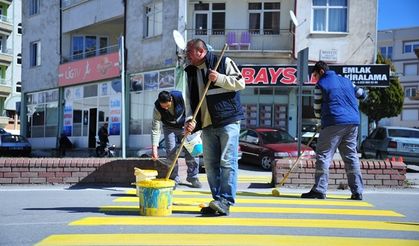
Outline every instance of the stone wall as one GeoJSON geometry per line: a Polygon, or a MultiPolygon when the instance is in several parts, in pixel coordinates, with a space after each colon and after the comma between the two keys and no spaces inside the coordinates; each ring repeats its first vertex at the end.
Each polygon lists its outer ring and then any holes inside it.
{"type": "MultiPolygon", "coordinates": [[[[360,160],[361,164],[361,169],[365,186],[376,187],[402,187],[405,185],[406,175],[406,166],[403,162],[371,160],[360,160]]],[[[301,160],[289,176],[284,185],[297,186],[310,186],[314,184],[315,164],[315,159],[308,159],[306,160],[301,160]]],[[[334,160],[329,170],[329,186],[331,189],[336,188],[346,188],[348,183],[343,160],[334,160]]],[[[284,176],[290,169],[295,160],[283,159],[277,159],[273,168],[273,180],[274,184],[279,184],[284,176]]]]}

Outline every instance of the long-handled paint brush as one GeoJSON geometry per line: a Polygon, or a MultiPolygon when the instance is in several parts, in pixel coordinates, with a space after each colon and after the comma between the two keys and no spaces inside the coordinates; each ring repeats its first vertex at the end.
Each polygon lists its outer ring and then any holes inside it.
{"type": "MultiPolygon", "coordinates": [[[[279,183],[272,191],[272,195],[275,197],[279,197],[280,195],[280,193],[279,188],[284,185],[284,184],[288,178],[291,173],[297,165],[300,160],[304,154],[306,150],[304,150],[301,154],[295,161],[288,172],[287,172],[283,178],[279,183]]],[[[312,137],[310,139],[307,144],[307,146],[310,146],[311,143],[314,139],[317,134],[318,134],[320,127],[317,126],[316,130],[312,137]]]]}
{"type": "MultiPolygon", "coordinates": [[[[173,170],[181,151],[182,151],[184,145],[187,137],[190,133],[186,133],[182,139],[181,143],[176,152],[176,154],[171,164],[166,176],[166,181],[170,176],[173,170]]],[[[212,82],[208,80],[205,88],[201,98],[195,110],[192,118],[192,122],[194,122],[196,118],[202,104],[208,91],[209,87],[212,82]]],[[[224,55],[224,53],[228,46],[229,45],[225,44],[217,61],[216,65],[213,69],[213,70],[217,70],[221,60],[224,55]]]]}

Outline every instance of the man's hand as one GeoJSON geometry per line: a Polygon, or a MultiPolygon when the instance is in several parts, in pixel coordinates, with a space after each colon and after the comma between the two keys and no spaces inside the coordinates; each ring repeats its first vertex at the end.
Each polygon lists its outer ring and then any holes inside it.
{"type": "Polygon", "coordinates": [[[189,121],[185,123],[185,133],[190,133],[194,130],[196,125],[196,121],[189,121]]]}
{"type": "Polygon", "coordinates": [[[152,148],[152,155],[151,157],[154,161],[158,159],[159,158],[157,146],[153,145],[152,148]]]}
{"type": "Polygon", "coordinates": [[[215,82],[217,80],[218,76],[219,73],[217,71],[210,69],[209,72],[210,70],[208,77],[211,82],[215,82]]]}

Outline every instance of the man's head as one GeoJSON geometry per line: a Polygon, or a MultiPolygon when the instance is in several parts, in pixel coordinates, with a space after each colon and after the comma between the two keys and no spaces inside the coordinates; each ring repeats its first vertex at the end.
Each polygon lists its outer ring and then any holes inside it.
{"type": "Polygon", "coordinates": [[[102,125],[106,128],[108,128],[108,122],[106,122],[102,125]]]}
{"type": "Polygon", "coordinates": [[[206,55],[208,50],[206,45],[204,41],[200,39],[193,39],[189,41],[188,40],[186,52],[187,56],[187,57],[191,64],[197,66],[202,64],[204,60],[205,55],[206,55]]]}
{"type": "Polygon", "coordinates": [[[168,110],[171,106],[172,102],[172,97],[168,91],[163,91],[159,93],[158,97],[158,101],[162,109],[168,110]]]}
{"type": "Polygon", "coordinates": [[[318,61],[314,66],[313,71],[313,75],[317,80],[321,78],[326,71],[330,69],[329,68],[328,66],[325,62],[321,61],[318,61]]]}

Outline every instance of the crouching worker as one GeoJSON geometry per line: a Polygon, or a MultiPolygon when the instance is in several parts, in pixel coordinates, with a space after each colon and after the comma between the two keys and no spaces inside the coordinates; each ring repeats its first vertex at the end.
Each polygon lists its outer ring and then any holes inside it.
{"type": "MultiPolygon", "coordinates": [[[[159,93],[158,98],[155,102],[155,105],[153,113],[152,130],[152,156],[153,160],[157,160],[159,157],[158,152],[158,148],[161,132],[161,124],[162,126],[166,148],[168,163],[172,163],[177,151],[177,139],[182,139],[184,132],[183,128],[185,121],[185,105],[184,100],[180,91],[170,91],[172,92],[163,91],[159,93]]],[[[194,158],[189,152],[184,149],[185,159],[187,167],[187,177],[186,181],[191,183],[192,187],[197,188],[201,188],[202,186],[198,178],[199,166],[198,158],[194,158]]],[[[178,163],[176,163],[171,175],[170,179],[174,180],[177,186],[180,181],[178,173],[178,163]]]]}

